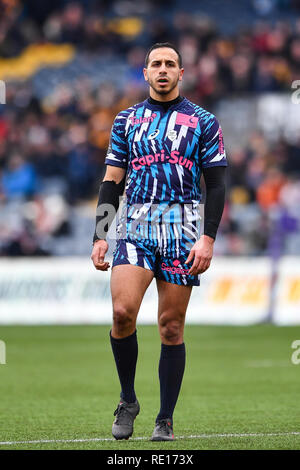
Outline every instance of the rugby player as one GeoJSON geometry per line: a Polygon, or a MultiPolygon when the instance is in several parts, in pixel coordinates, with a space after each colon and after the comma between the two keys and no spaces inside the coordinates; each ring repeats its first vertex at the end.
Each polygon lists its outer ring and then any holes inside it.
{"type": "Polygon", "coordinates": [[[92,258],[96,270],[107,271],[111,265],[104,259],[109,247],[105,237],[111,222],[106,220],[107,212],[99,210],[111,206],[117,210],[125,188],[125,201],[117,231],[119,235],[113,257],[111,277],[111,290],[113,310],[113,322],[110,334],[110,340],[121,387],[121,398],[115,413],[112,434],[117,439],[127,439],[132,435],[134,421],[140,410],[134,386],[138,349],[136,321],[143,296],[155,276],[158,295],[158,325],[161,342],[161,351],[158,370],[160,385],[160,409],[157,415],[151,441],[168,441],[174,439],[173,426],[173,414],[180,390],[185,367],[185,352],[184,333],[185,315],[193,286],[199,286],[199,276],[209,268],[213,253],[213,247],[224,206],[225,192],[225,170],[227,163],[221,127],[214,115],[180,95],[179,86],[184,74],[181,55],[175,46],[169,43],[158,43],[151,47],[145,58],[144,78],[149,84],[149,96],[146,100],[120,112],[114,120],[106,162],[106,173],[100,186],[92,258]],[[201,199],[200,178],[203,173],[206,189],[206,198],[204,208],[204,232],[200,235],[198,210],[201,199]],[[162,220],[166,210],[175,204],[178,210],[173,212],[166,223],[162,220]]]}

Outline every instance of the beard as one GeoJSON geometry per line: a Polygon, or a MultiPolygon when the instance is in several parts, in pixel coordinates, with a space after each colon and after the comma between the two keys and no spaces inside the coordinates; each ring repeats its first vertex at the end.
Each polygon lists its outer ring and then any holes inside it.
{"type": "Polygon", "coordinates": [[[155,81],[148,79],[149,86],[158,94],[160,95],[164,95],[168,94],[173,91],[174,87],[175,89],[177,85],[179,80],[173,82],[168,84],[168,87],[162,88],[158,88],[155,82],[155,81]]]}

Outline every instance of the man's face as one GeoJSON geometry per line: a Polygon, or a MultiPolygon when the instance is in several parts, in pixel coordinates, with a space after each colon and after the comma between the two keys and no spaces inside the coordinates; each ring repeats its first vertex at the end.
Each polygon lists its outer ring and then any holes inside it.
{"type": "MultiPolygon", "coordinates": [[[[158,97],[164,95],[176,95],[174,98],[176,98],[179,92],[179,83],[182,79],[184,69],[179,67],[178,57],[177,52],[170,48],[165,47],[161,48],[155,49],[150,53],[147,68],[144,68],[144,75],[146,82],[147,80],[154,93],[154,97],[158,97]]],[[[170,98],[173,99],[173,96],[170,98]]]]}

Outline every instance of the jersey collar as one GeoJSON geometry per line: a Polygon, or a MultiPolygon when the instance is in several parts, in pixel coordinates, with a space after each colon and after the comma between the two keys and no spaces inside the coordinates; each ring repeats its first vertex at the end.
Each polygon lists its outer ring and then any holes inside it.
{"type": "Polygon", "coordinates": [[[155,100],[154,99],[150,97],[145,100],[145,105],[149,108],[159,110],[166,112],[181,105],[187,99],[179,95],[178,97],[173,100],[166,102],[162,102],[155,100]]]}

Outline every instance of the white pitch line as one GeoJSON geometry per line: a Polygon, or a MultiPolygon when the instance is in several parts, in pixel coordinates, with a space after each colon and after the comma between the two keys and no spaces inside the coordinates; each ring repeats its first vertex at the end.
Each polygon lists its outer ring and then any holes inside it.
{"type": "MultiPolygon", "coordinates": [[[[230,437],[234,438],[247,437],[269,437],[292,436],[290,435],[300,436],[300,432],[277,432],[273,433],[235,433],[213,434],[206,434],[183,436],[178,436],[174,439],[203,439],[222,438],[226,438],[230,437]]],[[[14,441],[0,442],[0,445],[7,445],[30,444],[67,443],[96,442],[116,442],[116,440],[112,438],[86,438],[81,439],[54,439],[52,440],[48,439],[42,440],[20,441],[14,441]]],[[[149,440],[149,437],[137,437],[135,438],[131,438],[130,441],[149,440]]]]}

